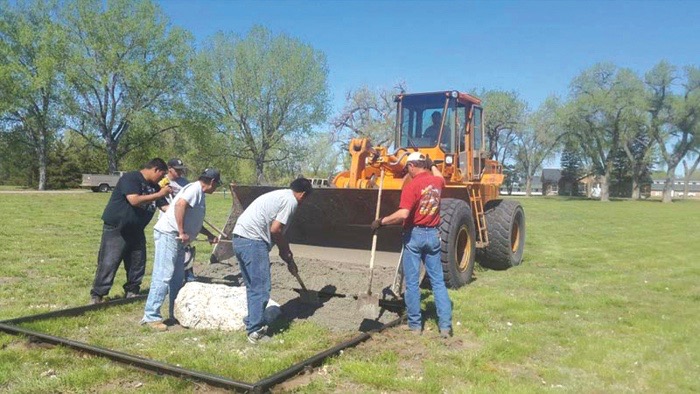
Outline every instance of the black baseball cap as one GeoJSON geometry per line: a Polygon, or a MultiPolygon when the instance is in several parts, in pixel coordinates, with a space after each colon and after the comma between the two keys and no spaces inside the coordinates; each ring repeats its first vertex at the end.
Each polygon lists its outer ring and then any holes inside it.
{"type": "Polygon", "coordinates": [[[220,173],[220,171],[214,168],[207,168],[201,173],[200,178],[207,178],[211,179],[215,181],[219,184],[221,184],[220,173]]]}
{"type": "Polygon", "coordinates": [[[178,158],[173,158],[169,160],[167,164],[168,166],[169,167],[180,170],[180,169],[184,169],[186,168],[182,160],[178,158]]]}

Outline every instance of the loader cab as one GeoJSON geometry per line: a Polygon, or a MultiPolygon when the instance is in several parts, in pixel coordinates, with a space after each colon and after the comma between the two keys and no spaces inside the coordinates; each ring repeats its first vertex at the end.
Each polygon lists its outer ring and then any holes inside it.
{"type": "Polygon", "coordinates": [[[463,180],[478,179],[482,171],[485,157],[484,146],[483,111],[480,100],[473,96],[455,91],[442,92],[398,95],[395,99],[397,106],[397,123],[395,139],[397,148],[426,151],[434,158],[445,159],[458,168],[463,180]]]}
{"type": "Polygon", "coordinates": [[[446,153],[454,152],[455,140],[453,130],[455,130],[455,99],[443,93],[420,94],[397,96],[398,111],[396,147],[409,149],[438,147],[446,153]]]}

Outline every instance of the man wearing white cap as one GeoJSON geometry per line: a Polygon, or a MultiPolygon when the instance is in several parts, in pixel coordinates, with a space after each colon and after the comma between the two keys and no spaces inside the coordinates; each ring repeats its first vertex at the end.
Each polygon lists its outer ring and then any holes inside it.
{"type": "Polygon", "coordinates": [[[440,335],[445,338],[450,336],[452,331],[452,308],[445,284],[440,257],[441,245],[439,230],[441,194],[445,186],[445,180],[438,168],[421,152],[413,152],[408,157],[406,165],[411,181],[405,184],[402,190],[399,209],[390,215],[376,220],[371,225],[372,231],[376,231],[380,226],[403,223],[403,256],[402,263],[406,283],[405,302],[407,307],[408,327],[411,332],[420,334],[422,330],[422,322],[420,306],[420,291],[419,284],[421,259],[424,262],[434,295],[440,335]]]}

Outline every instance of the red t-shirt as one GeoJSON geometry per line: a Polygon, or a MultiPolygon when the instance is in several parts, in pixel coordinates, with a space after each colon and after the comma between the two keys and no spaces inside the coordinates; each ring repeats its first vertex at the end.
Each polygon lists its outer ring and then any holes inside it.
{"type": "Polygon", "coordinates": [[[404,222],[404,228],[407,229],[416,226],[437,227],[440,222],[440,215],[439,210],[440,206],[441,194],[445,186],[445,181],[443,177],[438,177],[429,172],[423,172],[419,174],[407,185],[402,190],[399,208],[410,210],[409,215],[404,222]]]}

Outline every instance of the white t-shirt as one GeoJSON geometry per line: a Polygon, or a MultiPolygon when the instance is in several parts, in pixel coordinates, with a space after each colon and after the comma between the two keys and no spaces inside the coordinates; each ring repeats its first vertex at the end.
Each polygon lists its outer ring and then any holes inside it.
{"type": "Polygon", "coordinates": [[[178,233],[177,223],[175,217],[176,204],[181,199],[186,201],[189,206],[185,211],[184,222],[184,230],[192,240],[195,238],[202,228],[206,212],[205,197],[201,185],[199,181],[195,181],[183,187],[173,200],[169,208],[159,219],[154,227],[155,230],[165,233],[178,233]]]}
{"type": "MultiPolygon", "coordinates": [[[[171,205],[174,197],[178,194],[181,189],[189,183],[185,177],[179,177],[174,180],[170,181],[169,185],[171,188],[171,193],[165,197],[169,207],[171,205]]],[[[159,214],[158,216],[159,218],[165,213],[159,210],[158,212],[159,214]]]]}
{"type": "Polygon", "coordinates": [[[238,218],[232,234],[251,239],[265,241],[271,250],[272,245],[270,231],[271,225],[274,219],[286,226],[297,207],[298,203],[291,189],[282,189],[266,193],[260,196],[253,201],[238,218]]]}

